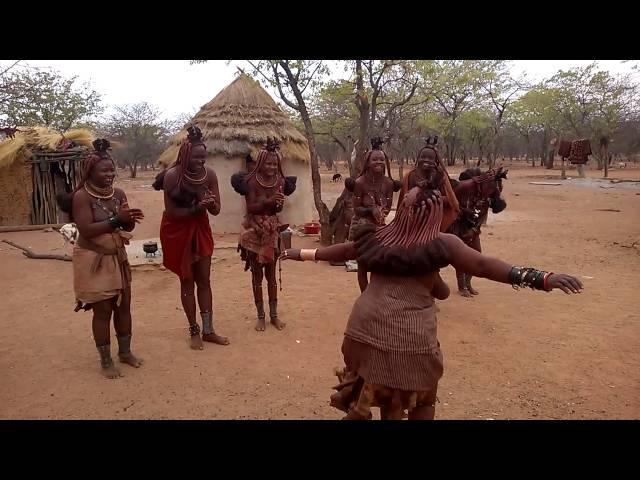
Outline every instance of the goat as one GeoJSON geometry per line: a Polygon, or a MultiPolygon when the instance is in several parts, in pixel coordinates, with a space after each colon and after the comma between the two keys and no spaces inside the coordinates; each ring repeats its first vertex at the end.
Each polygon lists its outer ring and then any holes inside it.
{"type": "Polygon", "coordinates": [[[79,237],[79,233],[75,223],[71,223],[63,225],[58,232],[63,236],[64,240],[64,244],[65,246],[69,244],[75,245],[79,237]]]}

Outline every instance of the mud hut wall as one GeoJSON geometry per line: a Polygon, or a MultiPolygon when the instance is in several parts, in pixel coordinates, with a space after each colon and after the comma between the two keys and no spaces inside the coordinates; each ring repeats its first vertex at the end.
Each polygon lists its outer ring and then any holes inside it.
{"type": "MultiPolygon", "coordinates": [[[[218,181],[221,205],[221,211],[219,215],[210,217],[214,233],[218,234],[229,233],[240,233],[241,223],[246,211],[246,203],[245,198],[234,191],[231,185],[230,180],[232,175],[242,170],[244,166],[244,157],[227,157],[223,154],[208,156],[207,163],[215,170],[218,181]]],[[[283,164],[283,170],[286,176],[298,176],[296,191],[285,200],[285,207],[279,217],[282,223],[288,223],[292,225],[300,225],[311,220],[314,216],[313,197],[311,181],[309,170],[309,165],[296,161],[288,161],[284,159],[283,164]]]]}
{"type": "Polygon", "coordinates": [[[209,155],[206,162],[215,170],[218,181],[218,185],[220,194],[221,210],[219,215],[210,217],[214,233],[218,234],[229,233],[236,233],[240,232],[241,224],[245,211],[245,202],[244,197],[235,192],[231,186],[230,181],[231,175],[239,171],[243,168],[243,159],[239,157],[228,158],[224,155],[209,155]]]}
{"type": "Polygon", "coordinates": [[[311,176],[309,163],[304,163],[297,161],[289,160],[285,158],[282,163],[283,171],[286,176],[297,176],[297,184],[296,191],[290,196],[286,198],[284,210],[279,216],[282,223],[288,223],[292,225],[300,225],[318,218],[313,201],[313,193],[311,176]]]}
{"type": "Polygon", "coordinates": [[[18,158],[11,165],[0,168],[0,226],[27,225],[31,224],[33,183],[32,182],[32,165],[24,163],[24,159],[18,158]]]}

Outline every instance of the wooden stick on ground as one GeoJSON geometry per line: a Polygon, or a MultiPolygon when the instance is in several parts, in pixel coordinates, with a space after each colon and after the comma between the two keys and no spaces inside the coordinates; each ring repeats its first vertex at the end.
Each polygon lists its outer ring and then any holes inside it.
{"type": "Polygon", "coordinates": [[[58,230],[65,224],[59,223],[57,224],[50,224],[30,225],[8,226],[0,226],[0,233],[15,232],[28,231],[43,230],[49,228],[58,230]]]}
{"type": "Polygon", "coordinates": [[[37,254],[28,248],[19,245],[11,241],[5,239],[1,241],[10,245],[23,251],[23,255],[29,258],[36,259],[53,259],[65,261],[72,261],[72,259],[69,255],[43,254],[37,254]]]}

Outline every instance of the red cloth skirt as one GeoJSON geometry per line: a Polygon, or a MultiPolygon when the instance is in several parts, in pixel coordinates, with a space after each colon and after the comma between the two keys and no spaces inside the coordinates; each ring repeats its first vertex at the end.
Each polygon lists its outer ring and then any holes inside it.
{"type": "Polygon", "coordinates": [[[163,263],[165,267],[173,272],[182,279],[193,277],[192,264],[199,259],[205,257],[211,257],[213,253],[214,242],[207,212],[203,211],[200,215],[178,220],[170,217],[165,210],[163,214],[160,230],[160,238],[163,254],[163,263]]]}

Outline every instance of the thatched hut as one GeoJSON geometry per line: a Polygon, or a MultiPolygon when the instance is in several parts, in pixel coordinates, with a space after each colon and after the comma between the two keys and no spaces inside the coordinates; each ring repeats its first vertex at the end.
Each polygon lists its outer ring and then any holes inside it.
{"type": "MultiPolygon", "coordinates": [[[[220,215],[213,219],[215,233],[238,233],[245,210],[245,200],[233,190],[230,184],[230,176],[244,168],[246,155],[250,154],[254,159],[269,137],[276,137],[281,143],[284,175],[298,177],[296,190],[288,200],[280,217],[282,222],[299,225],[309,221],[314,217],[313,196],[307,139],[294,126],[288,117],[262,87],[247,75],[242,74],[226,87],[212,100],[201,108],[191,121],[201,129],[208,153],[208,161],[215,170],[218,177],[222,208],[220,215]]],[[[161,155],[158,162],[165,169],[177,159],[180,141],[187,137],[185,128],[172,139],[170,147],[161,155]]]]}
{"type": "Polygon", "coordinates": [[[81,176],[84,159],[93,139],[89,131],[82,129],[70,130],[63,135],[43,127],[19,127],[19,131],[15,134],[15,138],[6,138],[0,142],[0,226],[38,225],[60,223],[62,214],[57,207],[55,197],[58,192],[67,191],[75,187],[81,176]]]}

